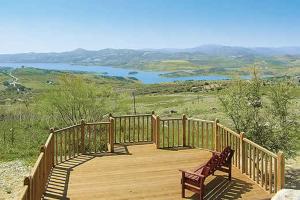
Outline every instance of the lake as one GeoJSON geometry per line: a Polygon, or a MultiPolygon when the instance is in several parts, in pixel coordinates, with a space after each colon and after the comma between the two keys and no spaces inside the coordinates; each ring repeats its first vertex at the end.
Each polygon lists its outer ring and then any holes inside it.
{"type": "Polygon", "coordinates": [[[151,84],[167,82],[181,81],[192,80],[225,80],[230,78],[222,75],[206,75],[200,76],[178,77],[163,77],[159,75],[167,72],[157,71],[153,72],[149,71],[144,71],[133,69],[127,69],[108,66],[93,66],[75,65],[63,63],[0,63],[0,67],[7,67],[20,68],[21,66],[38,68],[41,69],[57,70],[64,71],[87,72],[99,74],[105,74],[105,76],[113,76],[130,77],[134,77],[146,84],[151,84]],[[131,73],[136,72],[138,73],[131,73]]]}

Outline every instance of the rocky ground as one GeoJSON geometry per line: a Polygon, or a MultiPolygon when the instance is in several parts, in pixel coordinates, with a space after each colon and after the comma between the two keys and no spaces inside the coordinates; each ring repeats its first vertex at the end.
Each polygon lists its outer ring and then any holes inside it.
{"type": "Polygon", "coordinates": [[[286,172],[285,177],[285,188],[294,189],[300,190],[300,156],[297,156],[295,160],[290,160],[286,161],[286,167],[285,165],[286,172]]]}
{"type": "Polygon", "coordinates": [[[6,162],[0,163],[0,200],[6,200],[17,199],[17,196],[23,185],[23,181],[24,177],[28,175],[30,171],[29,167],[24,164],[23,162],[19,161],[13,161],[9,162],[6,162]]]}

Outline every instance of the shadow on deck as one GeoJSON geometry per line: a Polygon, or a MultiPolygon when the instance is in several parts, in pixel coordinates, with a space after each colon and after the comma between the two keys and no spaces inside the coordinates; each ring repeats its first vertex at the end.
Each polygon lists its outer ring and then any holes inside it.
{"type": "MultiPolygon", "coordinates": [[[[165,199],[181,199],[181,191],[180,182],[181,174],[178,169],[183,168],[187,169],[192,168],[208,160],[211,155],[210,152],[197,149],[189,149],[174,151],[158,150],[151,144],[146,145],[128,146],[115,146],[116,153],[111,153],[100,155],[81,155],[73,159],[58,165],[54,169],[51,175],[44,199],[165,199]]],[[[266,199],[270,199],[270,195],[233,167],[233,176],[232,181],[228,182],[226,174],[218,171],[214,176],[210,176],[206,181],[205,195],[204,199],[266,199]]],[[[198,199],[196,194],[186,191],[186,199],[198,199]]]]}

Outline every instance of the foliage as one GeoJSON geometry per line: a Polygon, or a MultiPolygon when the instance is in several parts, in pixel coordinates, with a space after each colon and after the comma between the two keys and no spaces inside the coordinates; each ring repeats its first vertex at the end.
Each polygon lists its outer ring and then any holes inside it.
{"type": "Polygon", "coordinates": [[[238,80],[230,87],[225,90],[219,97],[219,99],[226,113],[232,121],[237,132],[245,132],[247,137],[274,152],[281,150],[285,152],[287,157],[293,157],[296,153],[297,143],[299,140],[299,132],[297,129],[297,121],[290,107],[293,97],[291,92],[292,88],[291,83],[286,81],[276,82],[271,82],[267,83],[261,80],[256,70],[254,70],[252,79],[248,81],[238,80]]]}
{"type": "Polygon", "coordinates": [[[126,109],[119,103],[121,96],[114,92],[107,85],[98,87],[93,83],[88,83],[83,79],[78,76],[72,75],[63,75],[59,80],[57,87],[53,87],[44,97],[41,101],[45,101],[47,106],[43,109],[51,116],[49,120],[54,124],[64,125],[68,125],[75,124],[79,123],[81,119],[85,119],[87,121],[101,121],[105,115],[116,110],[126,109]]]}

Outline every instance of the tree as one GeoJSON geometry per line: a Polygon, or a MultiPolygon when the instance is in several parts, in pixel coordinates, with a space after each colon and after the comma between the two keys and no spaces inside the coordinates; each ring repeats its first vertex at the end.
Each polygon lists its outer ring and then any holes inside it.
{"type": "Polygon", "coordinates": [[[81,119],[85,119],[87,121],[101,121],[104,115],[114,111],[114,110],[119,108],[118,103],[120,95],[113,92],[111,88],[107,87],[107,85],[103,86],[96,86],[92,83],[87,83],[81,78],[77,76],[73,75],[63,75],[60,79],[57,85],[52,88],[43,99],[47,102],[46,112],[51,115],[50,123],[53,125],[53,121],[57,122],[54,124],[67,125],[77,124],[81,119]]]}
{"type": "Polygon", "coordinates": [[[219,97],[220,102],[229,118],[232,120],[234,127],[237,132],[244,132],[248,138],[274,152],[281,150],[285,152],[287,157],[293,157],[296,153],[297,143],[299,140],[299,132],[297,129],[297,121],[290,107],[293,99],[292,92],[291,94],[292,86],[288,81],[277,81],[264,84],[264,81],[260,79],[256,69],[254,69],[252,80],[239,80],[233,81],[232,85],[223,92],[219,97]]]}

